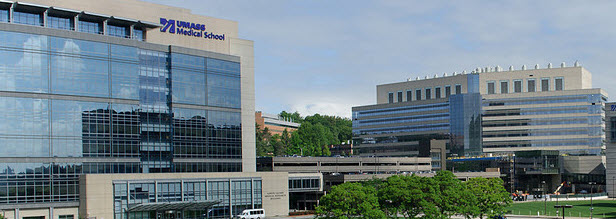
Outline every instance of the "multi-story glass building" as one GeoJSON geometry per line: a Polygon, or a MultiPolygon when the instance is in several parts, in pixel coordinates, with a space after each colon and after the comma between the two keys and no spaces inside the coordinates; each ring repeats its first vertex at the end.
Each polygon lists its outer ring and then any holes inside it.
{"type": "Polygon", "coordinates": [[[27,2],[0,1],[0,209],[6,218],[25,218],[177,218],[228,217],[249,208],[267,208],[267,215],[285,214],[288,210],[288,197],[271,198],[268,194],[286,194],[286,175],[246,173],[256,171],[255,152],[253,42],[238,38],[238,22],[191,14],[190,10],[132,0],[63,0],[55,1],[34,0],[27,2]],[[110,194],[108,198],[96,197],[95,192],[110,194]],[[212,172],[237,172],[220,174],[212,172]],[[285,186],[278,186],[275,179],[285,186]],[[271,186],[263,186],[268,180],[271,186]]]}
{"type": "Polygon", "coordinates": [[[545,150],[558,150],[561,154],[578,155],[600,155],[604,147],[604,105],[608,95],[601,89],[592,88],[591,74],[577,63],[571,68],[562,63],[560,68],[553,68],[551,64],[545,69],[540,69],[538,65],[533,69],[514,70],[504,71],[499,67],[482,69],[478,68],[471,73],[454,74],[414,80],[377,86],[377,105],[353,107],[353,122],[354,146],[359,149],[361,155],[392,156],[426,156],[431,147],[427,142],[432,139],[441,139],[448,140],[447,148],[449,156],[458,157],[481,155],[485,153],[506,155],[518,151],[545,150]]]}

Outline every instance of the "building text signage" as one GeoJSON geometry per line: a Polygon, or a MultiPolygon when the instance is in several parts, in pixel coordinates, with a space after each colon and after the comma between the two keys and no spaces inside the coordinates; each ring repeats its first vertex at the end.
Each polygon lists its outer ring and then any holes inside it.
{"type": "Polygon", "coordinates": [[[196,37],[209,39],[220,40],[225,41],[225,34],[215,34],[211,32],[205,31],[207,30],[205,24],[195,23],[183,21],[176,20],[172,19],[160,18],[160,23],[162,26],[160,29],[161,32],[166,32],[171,34],[175,34],[196,37]]]}

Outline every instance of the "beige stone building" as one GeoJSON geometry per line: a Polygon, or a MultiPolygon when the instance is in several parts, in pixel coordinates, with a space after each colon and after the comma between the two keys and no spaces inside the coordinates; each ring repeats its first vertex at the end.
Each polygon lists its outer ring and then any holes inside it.
{"type": "MultiPolygon", "coordinates": [[[[0,133],[0,214],[9,219],[59,219],[93,218],[104,219],[151,218],[227,218],[245,209],[264,208],[266,216],[287,215],[289,208],[288,189],[289,175],[285,173],[256,173],[255,141],[254,50],[252,41],[239,38],[238,22],[193,14],[189,8],[156,4],[135,0],[29,0],[25,1],[0,1],[0,123],[4,124],[0,133]]],[[[320,190],[319,175],[310,176],[310,190],[320,190]]]]}

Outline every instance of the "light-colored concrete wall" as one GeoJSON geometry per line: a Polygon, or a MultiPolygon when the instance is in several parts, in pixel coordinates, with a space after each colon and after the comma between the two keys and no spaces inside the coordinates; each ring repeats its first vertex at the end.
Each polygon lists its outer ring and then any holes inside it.
{"type": "Polygon", "coordinates": [[[139,174],[88,174],[80,176],[80,186],[85,192],[80,192],[80,197],[81,203],[79,209],[79,217],[95,217],[98,219],[114,219],[114,213],[113,181],[146,180],[163,180],[167,179],[176,180],[184,179],[225,178],[241,178],[260,177],[262,180],[262,195],[263,207],[266,211],[266,216],[275,216],[288,215],[289,204],[288,189],[288,173],[260,172],[245,173],[233,172],[231,173],[161,173],[139,174]]]}
{"type": "Polygon", "coordinates": [[[397,99],[397,92],[402,91],[403,95],[402,102],[406,102],[407,98],[406,90],[412,91],[412,101],[416,101],[416,89],[422,89],[422,100],[426,99],[425,98],[425,88],[431,88],[431,96],[433,100],[435,97],[435,92],[434,87],[441,87],[441,97],[444,98],[445,96],[445,86],[450,85],[451,87],[451,94],[455,94],[455,85],[460,84],[462,89],[462,93],[467,93],[467,75],[458,74],[460,75],[435,78],[424,79],[401,82],[388,84],[377,85],[377,104],[381,104],[388,103],[388,93],[394,93],[394,103],[398,102],[397,99]]]}
{"type": "Polygon", "coordinates": [[[27,217],[34,217],[43,216],[46,218],[44,219],[49,219],[50,217],[50,213],[49,209],[20,209],[19,212],[19,219],[21,219],[27,217]]]}
{"type": "Polygon", "coordinates": [[[564,68],[538,69],[533,69],[512,71],[488,72],[480,73],[479,76],[480,93],[484,95],[488,95],[487,88],[487,81],[495,81],[495,93],[499,94],[501,90],[500,82],[504,80],[508,82],[508,93],[514,93],[514,86],[513,81],[518,79],[522,80],[522,91],[523,93],[527,91],[527,79],[534,78],[536,85],[536,92],[541,92],[541,78],[549,78],[549,91],[555,91],[555,77],[563,77],[563,90],[567,90],[588,89],[592,88],[591,73],[582,67],[566,67],[564,68]]]}
{"type": "Polygon", "coordinates": [[[62,215],[74,215],[74,218],[77,219],[79,218],[79,211],[78,213],[79,208],[75,208],[77,207],[73,208],[54,208],[53,211],[53,219],[59,219],[59,216],[62,215]]]}
{"type": "MultiPolygon", "coordinates": [[[[190,5],[181,4],[177,7],[151,3],[135,0],[106,0],[102,1],[98,0],[28,0],[25,2],[48,6],[52,6],[112,16],[145,21],[157,24],[160,24],[160,18],[171,19],[202,24],[206,26],[206,32],[212,32],[219,35],[225,34],[225,40],[205,39],[207,38],[173,34],[166,32],[161,32],[157,27],[146,32],[146,42],[180,46],[190,48],[215,52],[229,54],[231,41],[232,38],[238,38],[238,23],[235,21],[220,19],[206,16],[191,14],[190,5]]],[[[175,4],[173,0],[166,4],[175,4]]]]}
{"type": "Polygon", "coordinates": [[[239,56],[241,60],[241,111],[242,133],[242,158],[243,166],[242,170],[245,172],[256,172],[256,146],[255,123],[255,77],[254,72],[255,68],[254,61],[254,42],[249,40],[235,39],[231,39],[231,55],[239,56]]]}
{"type": "Polygon", "coordinates": [[[616,197],[616,139],[613,139],[611,135],[612,132],[611,121],[613,117],[616,117],[616,111],[612,111],[612,106],[616,104],[616,102],[605,103],[606,132],[606,187],[609,197],[613,198],[616,197]]]}

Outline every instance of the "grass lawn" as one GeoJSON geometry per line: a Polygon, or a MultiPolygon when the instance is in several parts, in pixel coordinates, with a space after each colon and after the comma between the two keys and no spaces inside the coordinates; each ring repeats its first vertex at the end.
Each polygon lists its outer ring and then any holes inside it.
{"type": "MultiPolygon", "coordinates": [[[[534,202],[514,203],[506,209],[512,214],[521,215],[537,215],[537,211],[540,215],[544,215],[544,202],[534,202]]],[[[602,218],[602,217],[609,218],[616,218],[616,201],[603,199],[604,200],[593,200],[593,217],[602,218]]],[[[572,205],[572,208],[565,209],[565,216],[582,217],[589,217],[590,213],[590,200],[585,200],[583,201],[559,201],[558,205],[572,205]]],[[[552,206],[556,205],[556,201],[547,201],[547,215],[555,216],[557,210],[562,211],[561,209],[556,209],[552,206]]]]}

